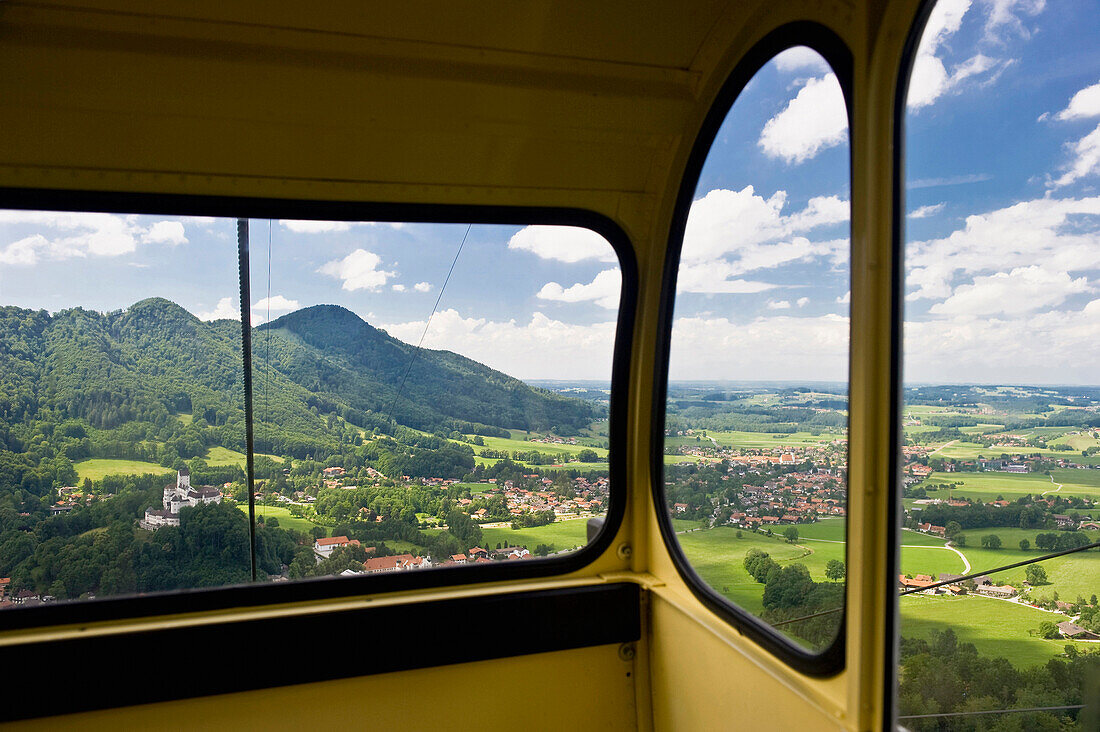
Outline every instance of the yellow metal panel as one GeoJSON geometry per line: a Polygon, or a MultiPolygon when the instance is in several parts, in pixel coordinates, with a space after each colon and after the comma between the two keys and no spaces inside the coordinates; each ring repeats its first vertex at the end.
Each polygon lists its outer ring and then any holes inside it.
{"type": "MultiPolygon", "coordinates": [[[[633,663],[621,660],[618,646],[611,645],[326,682],[26,721],[7,725],[12,730],[181,730],[293,730],[318,729],[349,730],[445,730],[479,732],[491,730],[600,730],[604,732],[635,730],[633,663]]],[[[341,653],[339,638],[325,638],[321,629],[315,638],[306,639],[257,638],[257,643],[277,643],[287,647],[287,664],[312,664],[323,667],[328,655],[341,653]]],[[[249,674],[249,659],[212,658],[207,669],[173,669],[170,656],[136,660],[149,666],[150,673],[163,673],[168,685],[176,673],[222,674],[226,677],[249,674]]],[[[485,627],[454,629],[458,632],[487,634],[522,632],[522,628],[487,622],[485,627]]],[[[84,659],[83,672],[94,673],[94,659],[84,659]]],[[[364,628],[364,634],[396,632],[392,629],[364,628]]],[[[399,629],[415,644],[415,628],[399,629]]]]}

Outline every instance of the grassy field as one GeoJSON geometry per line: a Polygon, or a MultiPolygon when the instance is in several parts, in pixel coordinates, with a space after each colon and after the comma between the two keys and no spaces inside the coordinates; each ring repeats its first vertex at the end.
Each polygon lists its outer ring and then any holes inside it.
{"type": "Polygon", "coordinates": [[[808,446],[831,442],[838,439],[845,438],[846,434],[836,433],[823,433],[816,435],[807,432],[785,433],[766,433],[731,431],[707,431],[707,437],[713,437],[720,445],[743,448],[763,449],[787,446],[808,446]]]}
{"type": "MultiPolygon", "coordinates": [[[[1010,501],[1027,494],[1037,496],[1046,491],[1054,491],[1057,487],[1047,475],[1035,473],[1016,474],[993,472],[971,473],[948,473],[934,472],[922,485],[929,493],[929,497],[946,498],[947,490],[939,487],[951,483],[959,484],[958,488],[951,491],[951,495],[989,501],[994,500],[999,495],[1010,501]],[[932,488],[938,488],[934,494],[932,488]]],[[[1068,495],[1100,497],[1100,483],[1093,485],[1079,482],[1072,484],[1068,483],[1058,492],[1068,495]]],[[[1082,470],[1060,470],[1059,473],[1080,481],[1093,479],[1091,473],[1100,471],[1082,470]]]]}
{"type": "Polygon", "coordinates": [[[936,577],[940,573],[963,574],[966,565],[955,552],[941,546],[935,547],[903,548],[901,555],[901,569],[902,573],[911,575],[924,574],[936,577]]]}
{"type": "MultiPolygon", "coordinates": [[[[1068,641],[1061,639],[1049,641],[1028,635],[1028,630],[1037,628],[1041,621],[1059,622],[1066,619],[1064,615],[1056,614],[996,599],[976,596],[928,596],[916,594],[900,598],[901,620],[900,634],[904,637],[929,639],[933,630],[942,630],[950,627],[956,634],[960,642],[973,643],[982,655],[1005,657],[1020,669],[1041,664],[1062,653],[1068,641]]],[[[1077,643],[1080,651],[1095,649],[1095,644],[1077,643]]]]}
{"type": "Polygon", "coordinates": [[[205,458],[208,465],[212,467],[230,465],[244,466],[245,462],[245,454],[219,446],[214,446],[209,449],[205,458]]]}
{"type": "Polygon", "coordinates": [[[80,483],[86,478],[96,481],[108,475],[168,474],[170,470],[156,463],[132,460],[94,458],[74,463],[80,483]]]}
{"type": "MultiPolygon", "coordinates": [[[[1094,593],[1100,593],[1100,553],[1096,549],[1046,560],[1041,563],[1046,572],[1050,583],[1036,588],[1031,592],[1033,597],[1045,596],[1052,598],[1055,591],[1061,600],[1072,602],[1080,595],[1087,599],[1094,593]]],[[[1022,552],[1018,546],[1019,538],[1028,538],[1033,544],[1035,534],[1040,532],[1033,530],[991,528],[965,531],[968,546],[960,548],[971,562],[972,570],[976,572],[1041,556],[1047,552],[1034,549],[1022,552]],[[1002,538],[1002,548],[994,550],[980,547],[980,537],[987,534],[995,534],[1002,538]]],[[[1025,578],[1025,566],[1015,569],[999,572],[992,576],[993,581],[1021,586],[1025,578]]],[[[1091,536],[1098,538],[1096,532],[1089,532],[1091,536]]]]}
{"type": "Polygon", "coordinates": [[[1079,463],[1093,465],[1100,464],[1100,455],[1093,455],[1089,457],[1082,457],[1079,452],[1067,452],[1044,448],[1021,447],[1017,448],[985,447],[977,443],[963,442],[948,443],[936,450],[936,456],[960,460],[973,460],[980,457],[991,458],[997,458],[1004,454],[1014,454],[1019,453],[1048,455],[1054,457],[1065,457],[1070,458],[1079,463]]]}
{"type": "Polygon", "coordinates": [[[806,546],[788,544],[780,537],[770,537],[743,530],[741,538],[736,537],[737,530],[731,527],[718,527],[713,529],[689,532],[677,536],[686,556],[699,574],[710,586],[739,605],[755,613],[762,612],[761,598],[763,593],[763,585],[756,582],[745,570],[743,564],[744,556],[751,547],[760,549],[782,564],[795,561],[805,564],[816,581],[826,581],[823,568],[830,559],[844,560],[844,543],[807,542],[806,546]]]}
{"type": "MultiPolygon", "coordinates": [[[[529,441],[515,438],[483,437],[484,446],[473,446],[476,453],[486,449],[514,451],[537,451],[543,453],[556,454],[566,456],[573,456],[583,450],[593,450],[599,457],[607,458],[608,450],[604,448],[580,445],[557,444],[529,441]]],[[[522,432],[514,432],[513,435],[522,435],[522,432]]]]}
{"type": "Polygon", "coordinates": [[[457,483],[456,486],[468,490],[473,494],[483,493],[491,488],[496,488],[495,484],[485,483],[457,483]]]}
{"type": "Polygon", "coordinates": [[[538,544],[553,544],[555,552],[583,546],[587,543],[587,519],[582,518],[556,522],[543,526],[526,528],[515,530],[508,528],[482,528],[484,547],[495,549],[498,543],[502,546],[524,546],[533,551],[538,544]]]}
{"type": "MultiPolygon", "coordinates": [[[[261,516],[267,518],[277,518],[279,522],[279,527],[291,529],[305,533],[309,533],[317,525],[305,518],[293,516],[286,507],[262,506],[257,505],[255,509],[257,518],[261,516]]],[[[237,505],[246,515],[248,511],[247,503],[237,505]]],[[[322,527],[328,536],[331,530],[326,527],[322,527]]]]}
{"type": "Polygon", "coordinates": [[[1084,469],[1055,469],[1050,472],[1054,482],[1063,484],[1063,488],[1057,492],[1071,495],[1083,495],[1100,496],[1100,470],[1084,469]]]}

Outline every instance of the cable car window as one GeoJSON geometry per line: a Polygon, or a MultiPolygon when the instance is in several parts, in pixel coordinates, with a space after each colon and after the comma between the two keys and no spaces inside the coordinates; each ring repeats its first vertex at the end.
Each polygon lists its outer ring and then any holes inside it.
{"type": "Polygon", "coordinates": [[[1100,492],[1100,383],[1096,370],[1100,357],[1100,196],[1100,61],[1095,52],[1100,26],[1093,3],[977,3],[941,1],[932,9],[912,62],[905,116],[906,146],[904,435],[900,591],[899,723],[913,730],[989,722],[992,728],[1079,728],[1081,704],[1094,694],[1100,632],[1100,492]]]}
{"type": "Polygon", "coordinates": [[[805,651],[820,651],[832,645],[843,620],[845,565],[848,395],[849,209],[848,120],[843,92],[834,72],[819,54],[803,46],[780,53],[757,72],[729,111],[706,157],[687,219],[679,265],[671,339],[663,447],[665,506],[678,549],[710,593],[805,651]]]}
{"type": "MultiPolygon", "coordinates": [[[[496,568],[468,574],[482,578],[551,573],[591,542],[610,507],[610,390],[623,278],[617,253],[602,235],[577,227],[275,220],[8,211],[0,213],[0,359],[0,601],[11,610],[75,601],[327,576],[416,575],[457,566],[496,568]],[[250,344],[243,345],[241,301],[250,344]],[[239,285],[239,267],[247,263],[249,276],[239,285]]],[[[367,591],[353,582],[338,582],[337,594],[367,591]]]]}
{"type": "Polygon", "coordinates": [[[153,216],[13,210],[0,212],[0,293],[3,300],[0,350],[0,572],[4,607],[19,610],[44,604],[189,588],[237,584],[250,580],[249,519],[232,505],[232,495],[244,486],[245,417],[240,324],[226,318],[238,298],[237,255],[230,221],[153,216]]]}
{"type": "Polygon", "coordinates": [[[258,527],[287,535],[268,573],[290,579],[332,575],[357,576],[475,564],[488,566],[569,554],[586,545],[588,521],[605,515],[609,498],[609,403],[611,368],[622,279],[613,247],[594,231],[565,227],[280,221],[253,222],[253,350],[258,527]]]}

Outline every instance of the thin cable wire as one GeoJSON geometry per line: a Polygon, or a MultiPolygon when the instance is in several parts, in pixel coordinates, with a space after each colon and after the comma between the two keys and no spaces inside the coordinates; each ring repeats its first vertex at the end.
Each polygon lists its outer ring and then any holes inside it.
{"type": "MultiPolygon", "coordinates": [[[[1100,541],[1089,544],[1045,555],[1035,558],[991,569],[984,570],[942,581],[926,586],[900,591],[899,596],[921,592],[981,576],[1011,569],[1094,548],[1100,548],[1100,541]]],[[[831,614],[842,611],[845,607],[841,606],[836,608],[774,623],[770,623],[771,627],[777,627],[788,624],[831,614]]]]}
{"type": "Polygon", "coordinates": [[[988,710],[961,712],[941,713],[898,716],[897,720],[923,719],[934,718],[957,717],[994,714],[1035,712],[1063,710],[1077,710],[1085,708],[1087,705],[1067,705],[1065,706],[1037,707],[1025,708],[1010,708],[995,710],[988,710]]]}
{"type": "Polygon", "coordinates": [[[1036,558],[998,567],[993,569],[976,572],[931,584],[927,586],[900,591],[899,596],[905,595],[937,588],[945,585],[952,584],[984,575],[1028,565],[1045,560],[1094,548],[1100,547],[1100,541],[1053,553],[1036,558]]]}
{"type": "Polygon", "coordinates": [[[440,302],[468,236],[472,228],[472,223],[467,228],[441,287],[433,308],[428,318],[418,343],[409,361],[395,395],[385,417],[387,422],[391,419],[396,405],[400,397],[407,378],[415,361],[418,356],[432,320],[440,302]]]}
{"type": "MultiPolygon", "coordinates": [[[[273,365],[271,361],[271,344],[272,332],[268,327],[265,343],[265,360],[267,364],[267,378],[264,383],[264,413],[269,423],[269,434],[271,434],[270,391],[273,378],[273,365]]],[[[272,241],[272,220],[268,219],[267,267],[266,298],[266,308],[265,323],[270,323],[271,303],[272,241]]],[[[265,500],[263,507],[263,513],[266,522],[266,513],[267,501],[265,500]]],[[[270,450],[272,446],[270,444],[268,448],[270,450]]]]}

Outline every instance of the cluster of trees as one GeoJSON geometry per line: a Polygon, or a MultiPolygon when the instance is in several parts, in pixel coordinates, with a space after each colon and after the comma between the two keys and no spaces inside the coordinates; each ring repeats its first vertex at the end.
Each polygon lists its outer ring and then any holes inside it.
{"type": "MultiPolygon", "coordinates": [[[[1005,658],[980,656],[972,643],[960,643],[952,629],[932,632],[929,640],[908,638],[901,639],[898,700],[901,716],[949,713],[979,712],[1005,709],[1072,706],[1088,703],[1094,690],[1085,688],[1100,672],[1100,653],[1069,653],[1066,660],[1052,659],[1044,665],[1019,670],[1005,658]]],[[[988,730],[1064,732],[1068,730],[1091,728],[1075,708],[1049,711],[904,720],[906,728],[919,732],[935,730],[988,730]]]]}
{"type": "MultiPolygon", "coordinates": [[[[112,595],[233,584],[251,580],[247,515],[230,505],[210,504],[181,510],[179,527],[163,527],[152,533],[136,528],[136,519],[149,505],[159,506],[164,482],[163,476],[131,477],[117,495],[54,517],[39,509],[25,517],[14,509],[15,494],[0,496],[0,576],[11,576],[13,590],[26,589],[65,600],[90,595],[112,595]]],[[[261,575],[279,573],[281,564],[290,562],[298,545],[308,537],[272,526],[257,526],[257,563],[261,575]]]]}
{"type": "Polygon", "coordinates": [[[815,583],[804,564],[798,563],[782,566],[762,550],[753,547],[746,554],[742,564],[753,579],[764,585],[762,603],[765,609],[761,617],[766,622],[773,623],[784,622],[783,630],[815,648],[824,648],[836,637],[842,615],[838,610],[844,606],[843,586],[835,582],[845,574],[844,564],[838,560],[827,569],[827,576],[834,581],[829,583],[815,583]],[[822,612],[826,614],[808,617],[822,612]],[[788,622],[804,617],[796,622],[788,622]]]}
{"type": "MultiPolygon", "coordinates": [[[[1045,502],[1040,505],[1035,504],[1030,496],[1024,496],[1006,506],[999,507],[977,502],[972,502],[965,506],[952,506],[945,504],[933,504],[925,506],[920,513],[920,521],[945,526],[952,522],[959,524],[962,529],[973,529],[1011,526],[1027,529],[1054,528],[1052,514],[1070,511],[1073,507],[1083,505],[1079,499],[1055,498],[1055,504],[1051,509],[1045,502]]],[[[912,518],[911,523],[915,525],[916,519],[912,518]]]]}

